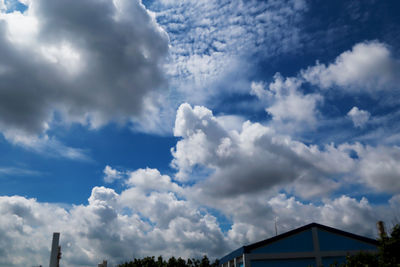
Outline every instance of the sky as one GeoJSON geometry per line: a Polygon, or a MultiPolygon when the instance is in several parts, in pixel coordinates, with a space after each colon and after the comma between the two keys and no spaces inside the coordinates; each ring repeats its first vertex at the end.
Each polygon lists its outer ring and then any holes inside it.
{"type": "Polygon", "coordinates": [[[95,266],[105,258],[113,265],[137,257],[151,256],[200,257],[205,254],[214,259],[244,245],[271,237],[275,234],[275,220],[280,233],[314,222],[373,238],[377,236],[375,223],[383,219],[388,227],[400,221],[400,22],[398,1],[250,0],[246,1],[210,0],[79,0],[0,0],[0,267],[47,265],[49,256],[52,232],[61,232],[62,266],[95,266]]]}

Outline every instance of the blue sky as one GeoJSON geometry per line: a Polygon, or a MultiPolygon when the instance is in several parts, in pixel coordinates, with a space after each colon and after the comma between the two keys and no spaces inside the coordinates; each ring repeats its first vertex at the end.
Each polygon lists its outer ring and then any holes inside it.
{"type": "Polygon", "coordinates": [[[220,257],[231,249],[272,236],[276,219],[280,232],[314,222],[374,237],[376,220],[384,220],[389,225],[400,220],[400,101],[400,20],[396,14],[400,7],[397,1],[280,1],[238,1],[108,0],[96,1],[0,0],[0,225],[0,261],[0,266],[20,266],[28,264],[47,264],[51,232],[60,231],[64,265],[91,266],[105,258],[112,263],[149,255],[197,257],[207,254],[212,258],[220,257]]]}

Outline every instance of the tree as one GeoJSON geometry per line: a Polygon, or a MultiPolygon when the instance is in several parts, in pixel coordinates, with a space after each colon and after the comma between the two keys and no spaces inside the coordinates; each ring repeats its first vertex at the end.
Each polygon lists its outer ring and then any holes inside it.
{"type": "Polygon", "coordinates": [[[209,267],[210,265],[210,263],[208,257],[205,255],[204,255],[201,261],[200,266],[201,267],[209,267]]]}
{"type": "Polygon", "coordinates": [[[379,260],[380,266],[395,267],[400,266],[400,224],[396,224],[392,229],[390,237],[386,236],[382,236],[379,241],[380,241],[379,252],[379,260]]]}
{"type": "Polygon", "coordinates": [[[204,255],[201,261],[194,258],[185,260],[180,257],[177,259],[174,257],[169,258],[168,261],[164,260],[162,256],[159,256],[155,262],[155,256],[151,257],[146,257],[142,259],[138,259],[136,258],[132,261],[119,264],[118,267],[219,267],[219,261],[215,259],[214,263],[210,264],[208,257],[204,255]]]}

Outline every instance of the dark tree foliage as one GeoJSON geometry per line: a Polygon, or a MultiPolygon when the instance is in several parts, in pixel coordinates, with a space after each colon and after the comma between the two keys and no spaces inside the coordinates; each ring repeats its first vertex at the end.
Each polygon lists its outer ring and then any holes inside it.
{"type": "Polygon", "coordinates": [[[169,258],[168,260],[164,260],[162,256],[159,256],[156,261],[154,257],[147,257],[140,259],[136,258],[132,261],[119,264],[118,267],[218,267],[219,263],[218,260],[214,261],[211,265],[207,256],[205,254],[201,260],[192,258],[193,259],[187,259],[186,261],[180,257],[177,259],[174,257],[169,258]]]}
{"type": "Polygon", "coordinates": [[[379,262],[380,266],[386,266],[390,267],[395,266],[400,266],[400,224],[396,224],[392,229],[390,237],[386,236],[381,237],[379,241],[380,241],[379,252],[379,262]]]}
{"type": "Polygon", "coordinates": [[[335,266],[346,267],[400,267],[400,225],[398,224],[393,227],[390,236],[384,234],[378,239],[379,243],[379,251],[377,254],[367,253],[360,253],[356,255],[346,257],[346,262],[342,264],[334,264],[330,267],[337,267],[335,266]]]}

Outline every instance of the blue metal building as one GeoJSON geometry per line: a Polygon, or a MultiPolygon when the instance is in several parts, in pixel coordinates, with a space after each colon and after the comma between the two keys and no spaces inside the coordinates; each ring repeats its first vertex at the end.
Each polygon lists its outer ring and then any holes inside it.
{"type": "Polygon", "coordinates": [[[358,253],[361,251],[368,252],[378,252],[377,247],[378,243],[376,240],[315,223],[312,223],[296,229],[256,243],[239,248],[220,259],[220,267],[303,267],[311,266],[315,267],[324,266],[326,267],[335,262],[339,263],[344,262],[346,256],[358,253]]]}

